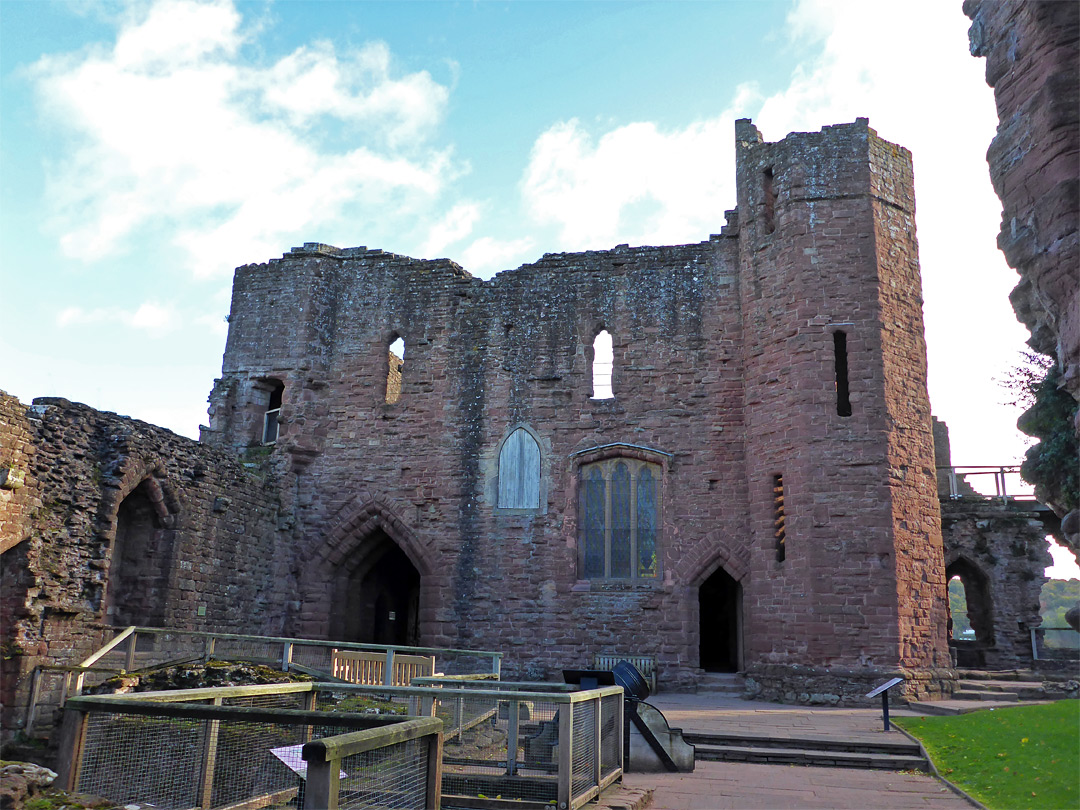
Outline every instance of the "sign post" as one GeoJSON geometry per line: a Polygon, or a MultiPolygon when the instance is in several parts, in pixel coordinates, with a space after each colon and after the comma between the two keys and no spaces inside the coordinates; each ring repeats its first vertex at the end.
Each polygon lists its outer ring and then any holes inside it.
{"type": "Polygon", "coordinates": [[[903,677],[896,677],[880,685],[867,694],[866,697],[871,698],[880,694],[882,698],[882,703],[884,731],[890,731],[890,725],[888,703],[888,690],[892,687],[904,681],[903,677]]]}

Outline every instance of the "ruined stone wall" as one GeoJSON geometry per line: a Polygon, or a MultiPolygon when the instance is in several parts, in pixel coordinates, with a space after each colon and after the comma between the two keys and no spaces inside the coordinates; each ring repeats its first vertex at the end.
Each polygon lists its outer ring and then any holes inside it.
{"type": "Polygon", "coordinates": [[[944,590],[925,376],[909,155],[879,140],[863,121],[764,145],[749,122],[739,123],[739,209],[722,235],[698,244],[551,255],[484,283],[447,260],[423,261],[375,250],[308,244],[277,260],[237,269],[223,375],[212,392],[210,442],[233,449],[257,443],[270,380],[285,382],[275,459],[283,472],[282,511],[291,516],[304,602],[293,633],[338,636],[350,627],[349,605],[358,580],[396,546],[419,574],[419,637],[424,644],[502,649],[507,677],[544,677],[565,666],[587,666],[596,652],[655,655],[665,687],[693,685],[699,672],[699,587],[720,568],[742,589],[741,664],[773,668],[759,684],[766,695],[815,666],[836,701],[903,665],[926,693],[944,661],[944,590]],[[583,576],[581,494],[582,465],[614,457],[653,464],[660,475],[659,576],[640,580],[583,576]],[[536,439],[540,453],[540,501],[536,509],[499,509],[499,447],[520,426],[536,439]],[[614,338],[613,398],[593,397],[593,340],[604,329],[614,338]],[[837,415],[834,330],[846,333],[853,415],[837,415]],[[772,482],[782,472],[790,518],[788,560],[776,561],[772,482]],[[406,342],[399,401],[387,405],[388,347],[397,336],[406,342]],[[773,223],[767,235],[756,221],[767,206],[773,223]],[[772,189],[761,191],[760,174],[772,167],[772,189]]]}
{"type": "MultiPolygon", "coordinates": [[[[1033,664],[1029,630],[1041,624],[1039,603],[1042,586],[1047,580],[1045,570],[1052,562],[1047,543],[1046,515],[1033,501],[1003,501],[980,494],[961,475],[957,476],[956,497],[952,497],[948,476],[938,476],[946,577],[959,576],[964,585],[976,640],[950,640],[960,666],[993,669],[1030,668],[1033,664]]],[[[935,418],[933,422],[936,464],[946,468],[952,465],[948,425],[935,418]]]]}
{"type": "Polygon", "coordinates": [[[27,538],[29,531],[29,513],[41,506],[41,494],[38,482],[32,479],[27,482],[26,473],[36,452],[32,427],[25,414],[26,408],[19,401],[0,390],[0,435],[4,439],[0,446],[0,555],[27,538]]]}
{"type": "MultiPolygon", "coordinates": [[[[293,358],[262,346],[256,356],[226,358],[236,371],[214,391],[215,402],[225,385],[242,392],[269,373],[286,381],[277,453],[290,460],[296,475],[297,540],[305,574],[305,607],[296,633],[332,634],[336,613],[347,598],[334,572],[366,552],[364,535],[377,525],[407,552],[422,576],[421,635],[424,643],[505,650],[508,672],[540,677],[559,665],[587,665],[595,652],[656,654],[670,671],[669,686],[689,677],[688,639],[697,633],[694,601],[677,580],[695,576],[738,548],[727,539],[745,534],[742,511],[716,498],[720,491],[737,503],[742,484],[739,330],[732,241],[685,246],[546,256],[541,261],[485,283],[472,279],[450,263],[419,261],[377,251],[313,249],[296,258],[238,271],[231,331],[253,328],[310,334],[311,324],[275,323],[267,292],[300,278],[323,303],[308,314],[318,324],[334,324],[326,366],[292,369],[293,358]],[[618,442],[656,449],[664,469],[661,577],[656,581],[591,583],[578,578],[577,452],[618,442]],[[518,425],[527,425],[540,438],[545,496],[537,511],[497,509],[498,445],[518,425]],[[604,327],[614,336],[614,399],[593,399],[590,364],[593,338],[604,327]],[[406,341],[400,401],[386,405],[387,345],[395,334],[406,341]]],[[[225,445],[243,440],[243,406],[231,426],[213,411],[225,445]]]]}
{"type": "Polygon", "coordinates": [[[23,720],[31,672],[38,664],[71,665],[83,659],[102,643],[118,620],[205,630],[280,633],[297,595],[290,581],[289,548],[278,546],[275,485],[257,465],[245,466],[237,458],[146,423],[58,399],[42,398],[29,407],[0,393],[0,448],[17,448],[13,462],[26,476],[22,492],[33,494],[14,515],[5,514],[0,595],[3,624],[3,735],[8,736],[23,720]],[[120,564],[115,543],[124,505],[136,502],[146,511],[144,522],[128,526],[129,554],[120,564]]]}
{"type": "Polygon", "coordinates": [[[976,634],[975,642],[956,642],[959,666],[995,669],[1026,668],[1033,666],[1030,630],[1041,625],[1040,594],[1046,579],[1044,571],[1053,562],[1046,540],[1046,528],[1037,514],[1022,503],[1006,505],[988,499],[979,503],[966,499],[942,503],[942,520],[946,546],[945,562],[947,574],[960,576],[964,584],[970,612],[982,610],[986,613],[981,619],[971,615],[976,634]],[[989,629],[984,635],[979,625],[982,621],[989,629]]]}

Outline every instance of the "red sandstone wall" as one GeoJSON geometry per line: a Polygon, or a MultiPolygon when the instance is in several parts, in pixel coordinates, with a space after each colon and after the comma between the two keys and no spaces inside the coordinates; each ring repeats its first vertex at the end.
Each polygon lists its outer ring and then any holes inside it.
{"type": "Polygon", "coordinates": [[[998,242],[1010,265],[1020,272],[1021,282],[1011,296],[1019,318],[1031,329],[1034,348],[1059,356],[1074,396],[1080,394],[1080,302],[1077,269],[1080,265],[1080,84],[1077,80],[1077,66],[1080,59],[1080,6],[1073,2],[1046,1],[966,0],[963,11],[973,20],[969,33],[972,55],[986,57],[986,80],[994,89],[1000,123],[987,155],[994,187],[1003,203],[1002,227],[998,242]]]}
{"type": "Polygon", "coordinates": [[[921,303],[921,281],[916,240],[914,187],[910,152],[873,136],[870,140],[878,273],[882,352],[884,361],[884,382],[889,424],[887,456],[898,596],[901,664],[907,668],[948,667],[947,644],[946,581],[942,564],[941,523],[935,466],[932,421],[927,386],[926,348],[921,303]]]}
{"type": "Polygon", "coordinates": [[[6,552],[29,537],[30,512],[40,507],[40,488],[32,476],[28,480],[26,476],[31,465],[35,450],[30,422],[26,417],[26,408],[19,401],[0,390],[0,436],[4,437],[0,445],[0,553],[6,552]]]}
{"type": "Polygon", "coordinates": [[[29,408],[8,395],[0,395],[0,448],[19,448],[28,486],[18,492],[35,493],[17,517],[14,530],[25,539],[4,552],[0,562],[0,607],[3,613],[3,730],[6,737],[22,722],[30,675],[38,664],[74,664],[88,655],[107,637],[106,588],[117,581],[113,552],[118,506],[141,482],[148,482],[162,514],[157,530],[146,537],[136,578],[128,578],[129,587],[144,590],[142,603],[134,592],[131,605],[141,605],[138,623],[223,631],[281,633],[296,597],[287,551],[277,545],[275,498],[258,466],[244,467],[235,458],[148,424],[59,399],[40,398],[29,408]]]}
{"type": "Polygon", "coordinates": [[[740,122],[737,147],[746,371],[747,455],[754,560],[748,634],[759,651],[758,681],[773,682],[776,665],[872,672],[897,665],[926,670],[948,662],[944,636],[932,623],[944,620],[944,589],[922,327],[910,159],[905,151],[879,140],[863,119],[855,124],[827,128],[820,134],[796,134],[776,144],[764,144],[750,122],[740,122]],[[833,331],[846,333],[852,415],[838,414],[833,331]],[[772,477],[783,474],[787,520],[786,558],[780,562],[775,553],[772,477]],[[772,172],[774,231],[767,229],[766,169],[772,172]]]}
{"type": "MultiPolygon", "coordinates": [[[[282,285],[300,279],[323,303],[308,314],[333,347],[331,361],[294,370],[290,347],[282,357],[275,344],[258,346],[255,356],[227,359],[229,367],[250,369],[224,383],[241,390],[269,369],[286,380],[280,448],[301,469],[296,488],[298,547],[307,598],[297,633],[331,633],[344,598],[334,572],[362,550],[362,534],[374,515],[391,529],[422,574],[421,630],[424,643],[502,649],[508,653],[508,671],[541,677],[552,667],[588,664],[594,652],[616,651],[658,655],[676,683],[696,662],[696,594],[685,586],[737,551],[742,534],[741,371],[735,350],[740,333],[731,240],[696,245],[550,256],[484,284],[448,264],[361,251],[337,260],[320,254],[238,271],[234,294],[236,345],[256,345],[244,326],[303,336],[313,327],[277,316],[266,301],[282,285]],[[578,450],[615,441],[650,446],[673,456],[665,465],[662,579],[653,584],[593,583],[578,580],[576,468],[570,458],[578,450]],[[512,425],[526,423],[541,437],[545,498],[536,514],[496,513],[497,447],[512,425]],[[589,366],[593,335],[603,327],[613,333],[615,346],[614,400],[592,400],[589,366]],[[404,336],[406,357],[399,403],[385,405],[386,345],[394,333],[404,336]]],[[[224,444],[244,441],[243,416],[230,423],[216,410],[213,428],[224,427],[224,444]]]]}
{"type": "Polygon", "coordinates": [[[864,121],[759,145],[740,124],[739,224],[702,244],[554,255],[482,283],[447,261],[421,261],[379,251],[308,244],[281,259],[237,270],[223,378],[214,388],[210,442],[239,447],[256,441],[266,378],[284,380],[281,435],[273,455],[290,471],[281,495],[284,513],[291,515],[304,604],[293,633],[338,635],[350,620],[348,572],[373,565],[372,532],[381,531],[406,553],[420,574],[420,639],[425,644],[503,649],[507,676],[544,677],[561,667],[586,665],[598,651],[656,655],[666,685],[694,683],[699,662],[698,587],[719,566],[743,586],[743,663],[784,669],[818,666],[827,693],[904,665],[927,671],[944,660],[944,637],[931,627],[944,602],[914,236],[883,242],[889,227],[913,228],[910,165],[906,152],[877,140],[864,121]],[[577,452],[617,442],[653,448],[663,469],[662,576],[655,582],[586,581],[578,573],[577,452]],[[527,424],[541,441],[543,480],[541,508],[532,514],[496,510],[498,444],[518,424],[527,424]],[[593,336],[602,328],[614,335],[614,399],[593,401],[590,368],[593,336]],[[853,416],[836,416],[832,331],[840,323],[849,334],[853,416]],[[773,549],[771,475],[782,471],[790,488],[789,557],[779,566],[773,549]],[[776,167],[775,234],[758,233],[758,175],[767,164],[776,167]],[[387,347],[395,335],[406,340],[400,402],[386,405],[387,347]],[[895,279],[900,291],[882,296],[878,286],[895,279]]]}

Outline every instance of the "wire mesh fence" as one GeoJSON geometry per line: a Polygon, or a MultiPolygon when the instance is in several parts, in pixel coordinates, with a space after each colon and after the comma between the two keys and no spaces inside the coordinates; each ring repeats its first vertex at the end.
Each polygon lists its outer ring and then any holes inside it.
{"type": "Polygon", "coordinates": [[[340,777],[338,806],[344,810],[363,810],[379,808],[426,807],[429,746],[421,740],[410,740],[405,742],[348,756],[341,760],[340,771],[344,776],[340,777]]]}
{"type": "MultiPolygon", "coordinates": [[[[476,806],[486,796],[518,801],[521,807],[557,805],[578,808],[621,774],[622,692],[618,686],[572,693],[562,684],[526,684],[532,691],[489,688],[494,682],[464,680],[452,686],[382,687],[326,683],[277,684],[73,698],[67,718],[83,718],[77,732],[65,725],[74,770],[65,776],[72,787],[123,803],[141,802],[159,807],[215,808],[255,801],[266,807],[304,807],[307,747],[314,742],[324,743],[363,728],[426,722],[438,729],[439,792],[452,798],[451,807],[476,806]]],[[[417,746],[338,751],[338,765],[319,773],[337,778],[335,800],[343,807],[431,807],[431,749],[417,746]],[[422,784],[428,798],[414,803],[422,784]]]]}

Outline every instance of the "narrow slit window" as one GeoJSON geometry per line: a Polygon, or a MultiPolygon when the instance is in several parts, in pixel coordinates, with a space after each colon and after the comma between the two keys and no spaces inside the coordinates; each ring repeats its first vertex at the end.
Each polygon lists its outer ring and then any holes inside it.
{"type": "Polygon", "coordinates": [[[613,363],[613,344],[611,334],[605,330],[601,330],[594,339],[593,350],[592,375],[593,390],[592,399],[609,399],[614,397],[612,385],[613,363]]]}
{"type": "Polygon", "coordinates": [[[850,400],[848,354],[846,333],[842,331],[833,332],[836,399],[836,406],[837,414],[842,417],[849,417],[853,414],[850,400]]]}
{"type": "Polygon", "coordinates": [[[786,519],[783,474],[775,474],[773,478],[772,495],[773,493],[774,535],[776,556],[777,562],[783,562],[786,557],[786,519]]]}
{"type": "Polygon", "coordinates": [[[775,228],[775,208],[776,196],[774,184],[773,169],[770,167],[763,172],[763,226],[766,234],[770,234],[774,232],[775,228]]]}
{"type": "Polygon", "coordinates": [[[398,337],[388,346],[388,373],[385,400],[386,404],[395,404],[400,400],[402,386],[405,346],[402,338],[398,337]]]}
{"type": "Polygon", "coordinates": [[[276,443],[279,430],[279,415],[282,404],[284,384],[277,381],[270,393],[267,409],[264,415],[263,436],[262,441],[263,445],[271,445],[276,443]]]}

